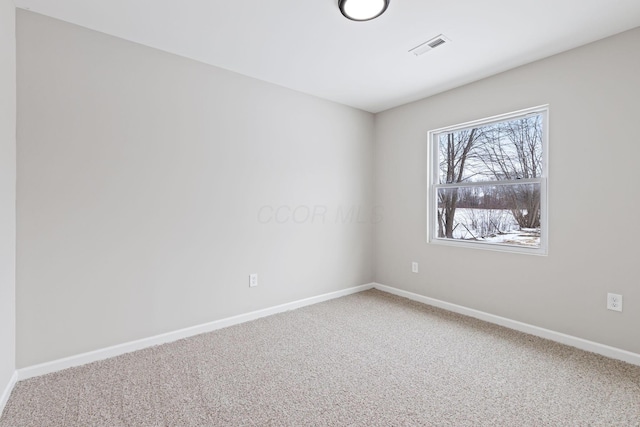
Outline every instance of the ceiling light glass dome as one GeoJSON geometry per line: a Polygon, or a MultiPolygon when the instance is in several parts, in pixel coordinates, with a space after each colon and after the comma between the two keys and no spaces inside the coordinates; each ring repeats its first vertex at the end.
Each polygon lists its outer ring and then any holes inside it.
{"type": "Polygon", "coordinates": [[[381,15],[387,9],[390,0],[339,0],[339,7],[343,15],[349,19],[356,21],[365,21],[373,19],[381,15]]]}

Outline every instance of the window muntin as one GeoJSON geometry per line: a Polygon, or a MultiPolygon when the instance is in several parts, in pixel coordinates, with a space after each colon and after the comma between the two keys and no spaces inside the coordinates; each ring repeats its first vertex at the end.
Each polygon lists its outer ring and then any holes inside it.
{"type": "Polygon", "coordinates": [[[547,242],[546,187],[547,122],[548,112],[546,106],[526,110],[429,132],[430,155],[429,236],[430,242],[541,254],[546,253],[547,242]]]}

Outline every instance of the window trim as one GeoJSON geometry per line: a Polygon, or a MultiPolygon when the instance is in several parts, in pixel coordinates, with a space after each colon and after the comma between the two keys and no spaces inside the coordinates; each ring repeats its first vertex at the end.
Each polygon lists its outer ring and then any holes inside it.
{"type": "Polygon", "coordinates": [[[548,221],[549,206],[548,201],[548,188],[549,170],[548,166],[549,150],[549,104],[538,106],[440,128],[428,131],[427,164],[427,197],[426,210],[427,228],[426,233],[427,243],[438,245],[471,248],[512,253],[517,253],[548,256],[548,236],[549,232],[548,221]],[[442,133],[458,131],[538,114],[542,115],[543,136],[542,145],[542,173],[540,177],[528,179],[497,181],[491,181],[489,185],[502,185],[540,183],[540,207],[541,211],[540,224],[541,231],[539,248],[534,248],[504,244],[441,238],[436,237],[437,229],[437,217],[434,209],[437,209],[437,194],[439,188],[455,188],[479,186],[486,186],[488,182],[478,182],[443,184],[439,184],[439,165],[435,164],[438,159],[439,146],[436,136],[442,133]]]}

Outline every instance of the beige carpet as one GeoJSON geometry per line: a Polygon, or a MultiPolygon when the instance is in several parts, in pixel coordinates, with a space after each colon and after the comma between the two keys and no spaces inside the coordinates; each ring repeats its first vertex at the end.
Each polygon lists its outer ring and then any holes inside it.
{"type": "Polygon", "coordinates": [[[640,367],[634,366],[372,290],[96,363],[24,381],[17,384],[0,421],[0,427],[55,426],[477,426],[640,426],[640,367]]]}

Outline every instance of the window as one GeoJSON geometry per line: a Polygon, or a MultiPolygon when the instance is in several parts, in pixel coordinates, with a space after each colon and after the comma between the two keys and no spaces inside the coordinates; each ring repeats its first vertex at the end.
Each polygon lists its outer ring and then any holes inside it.
{"type": "Polygon", "coordinates": [[[548,107],[543,106],[435,130],[429,132],[429,162],[428,237],[429,242],[524,253],[547,254],[547,147],[548,107]]]}

